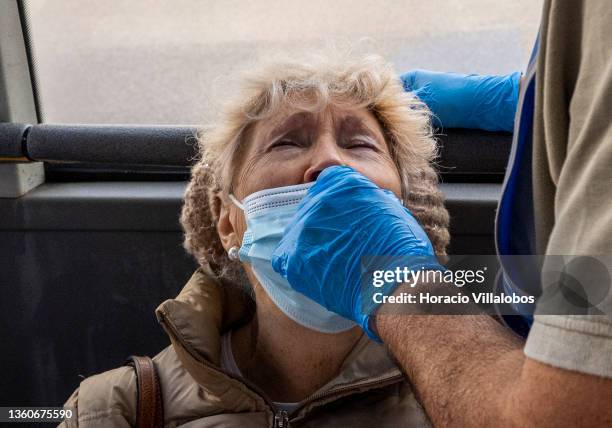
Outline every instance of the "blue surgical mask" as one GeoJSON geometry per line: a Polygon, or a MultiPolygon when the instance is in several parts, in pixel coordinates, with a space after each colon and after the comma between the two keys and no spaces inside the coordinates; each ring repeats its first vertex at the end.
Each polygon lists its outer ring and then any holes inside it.
{"type": "Polygon", "coordinates": [[[273,270],[271,263],[271,257],[274,250],[281,240],[284,230],[295,213],[300,202],[308,190],[314,183],[296,185],[269,189],[256,192],[246,197],[241,204],[232,194],[230,198],[235,205],[244,211],[247,225],[239,255],[241,261],[249,263],[256,278],[274,303],[286,316],[303,326],[313,330],[325,333],[338,333],[349,330],[357,324],[330,311],[304,295],[292,289],[287,280],[273,270]]]}

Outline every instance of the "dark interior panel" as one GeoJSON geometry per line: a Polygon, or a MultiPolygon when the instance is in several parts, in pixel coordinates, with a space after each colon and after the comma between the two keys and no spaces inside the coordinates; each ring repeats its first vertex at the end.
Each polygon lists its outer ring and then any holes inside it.
{"type": "Polygon", "coordinates": [[[3,252],[0,309],[0,321],[4,337],[0,362],[2,373],[0,400],[5,406],[60,405],[85,376],[120,365],[131,354],[153,355],[168,344],[168,340],[155,319],[154,310],[159,303],[177,294],[195,268],[195,264],[185,253],[181,245],[181,234],[177,232],[57,231],[34,230],[30,231],[0,231],[3,252]]]}
{"type": "Polygon", "coordinates": [[[479,254],[484,255],[496,255],[493,231],[494,231],[495,217],[497,206],[501,193],[501,185],[489,183],[448,183],[441,185],[446,197],[446,206],[449,211],[451,240],[448,253],[455,255],[479,254]]]}

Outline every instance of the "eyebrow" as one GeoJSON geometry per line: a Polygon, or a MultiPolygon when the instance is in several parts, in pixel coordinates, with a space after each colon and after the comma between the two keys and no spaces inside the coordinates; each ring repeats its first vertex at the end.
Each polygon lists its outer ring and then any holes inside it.
{"type": "Polygon", "coordinates": [[[306,112],[298,112],[293,114],[287,118],[278,125],[271,130],[268,135],[268,139],[271,140],[275,139],[296,128],[302,127],[310,120],[312,120],[312,115],[306,112]]]}
{"type": "MultiPolygon", "coordinates": [[[[338,138],[347,134],[362,134],[373,138],[378,144],[384,144],[384,136],[381,142],[378,133],[365,123],[363,118],[351,115],[340,117],[334,127],[335,134],[338,138]]],[[[266,136],[268,141],[273,141],[296,129],[300,129],[312,122],[317,120],[316,116],[308,112],[296,112],[285,119],[278,125],[271,130],[266,136]]]]}
{"type": "Polygon", "coordinates": [[[342,135],[346,133],[362,133],[372,137],[376,140],[378,140],[378,136],[376,132],[369,127],[364,121],[363,119],[355,116],[346,116],[341,119],[337,125],[335,130],[337,135],[342,135]]]}

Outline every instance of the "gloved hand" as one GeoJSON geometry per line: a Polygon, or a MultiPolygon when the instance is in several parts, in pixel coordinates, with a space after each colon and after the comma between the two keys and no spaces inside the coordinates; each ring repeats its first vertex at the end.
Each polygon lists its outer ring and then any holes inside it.
{"type": "Polygon", "coordinates": [[[435,116],[434,125],[448,127],[479,129],[491,131],[513,131],[515,113],[517,108],[521,73],[517,72],[505,76],[469,75],[437,72],[422,70],[412,70],[401,76],[405,91],[413,92],[422,101],[426,104],[435,116]]]}
{"type": "Polygon", "coordinates": [[[391,258],[385,266],[374,266],[383,263],[380,258],[367,256],[401,256],[401,265],[418,271],[421,267],[429,269],[443,269],[439,264],[427,235],[409,211],[391,191],[381,189],[361,174],[348,167],[334,166],[324,170],[302,201],[295,216],[285,230],[283,238],[273,253],[271,261],[274,270],[287,279],[292,287],[328,309],[359,324],[371,338],[380,341],[369,325],[369,319],[379,306],[371,297],[375,291],[390,294],[397,284],[388,283],[384,288],[375,288],[366,280],[362,285],[362,268],[367,272],[377,269],[395,268],[399,258],[391,258]]]}

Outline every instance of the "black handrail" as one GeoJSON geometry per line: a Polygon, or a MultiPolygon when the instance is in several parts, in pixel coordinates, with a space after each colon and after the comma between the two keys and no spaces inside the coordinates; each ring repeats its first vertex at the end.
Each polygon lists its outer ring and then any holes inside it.
{"type": "MultiPolygon", "coordinates": [[[[2,123],[0,127],[0,157],[25,157],[33,161],[42,161],[57,165],[80,165],[80,169],[97,167],[104,169],[130,166],[131,170],[148,167],[186,168],[192,164],[197,156],[196,127],[182,126],[89,125],[55,125],[49,124],[29,125],[2,123]]],[[[498,181],[504,174],[511,146],[511,134],[462,129],[447,129],[437,135],[440,145],[440,155],[437,162],[442,177],[484,177],[484,181],[498,181]]]]}

